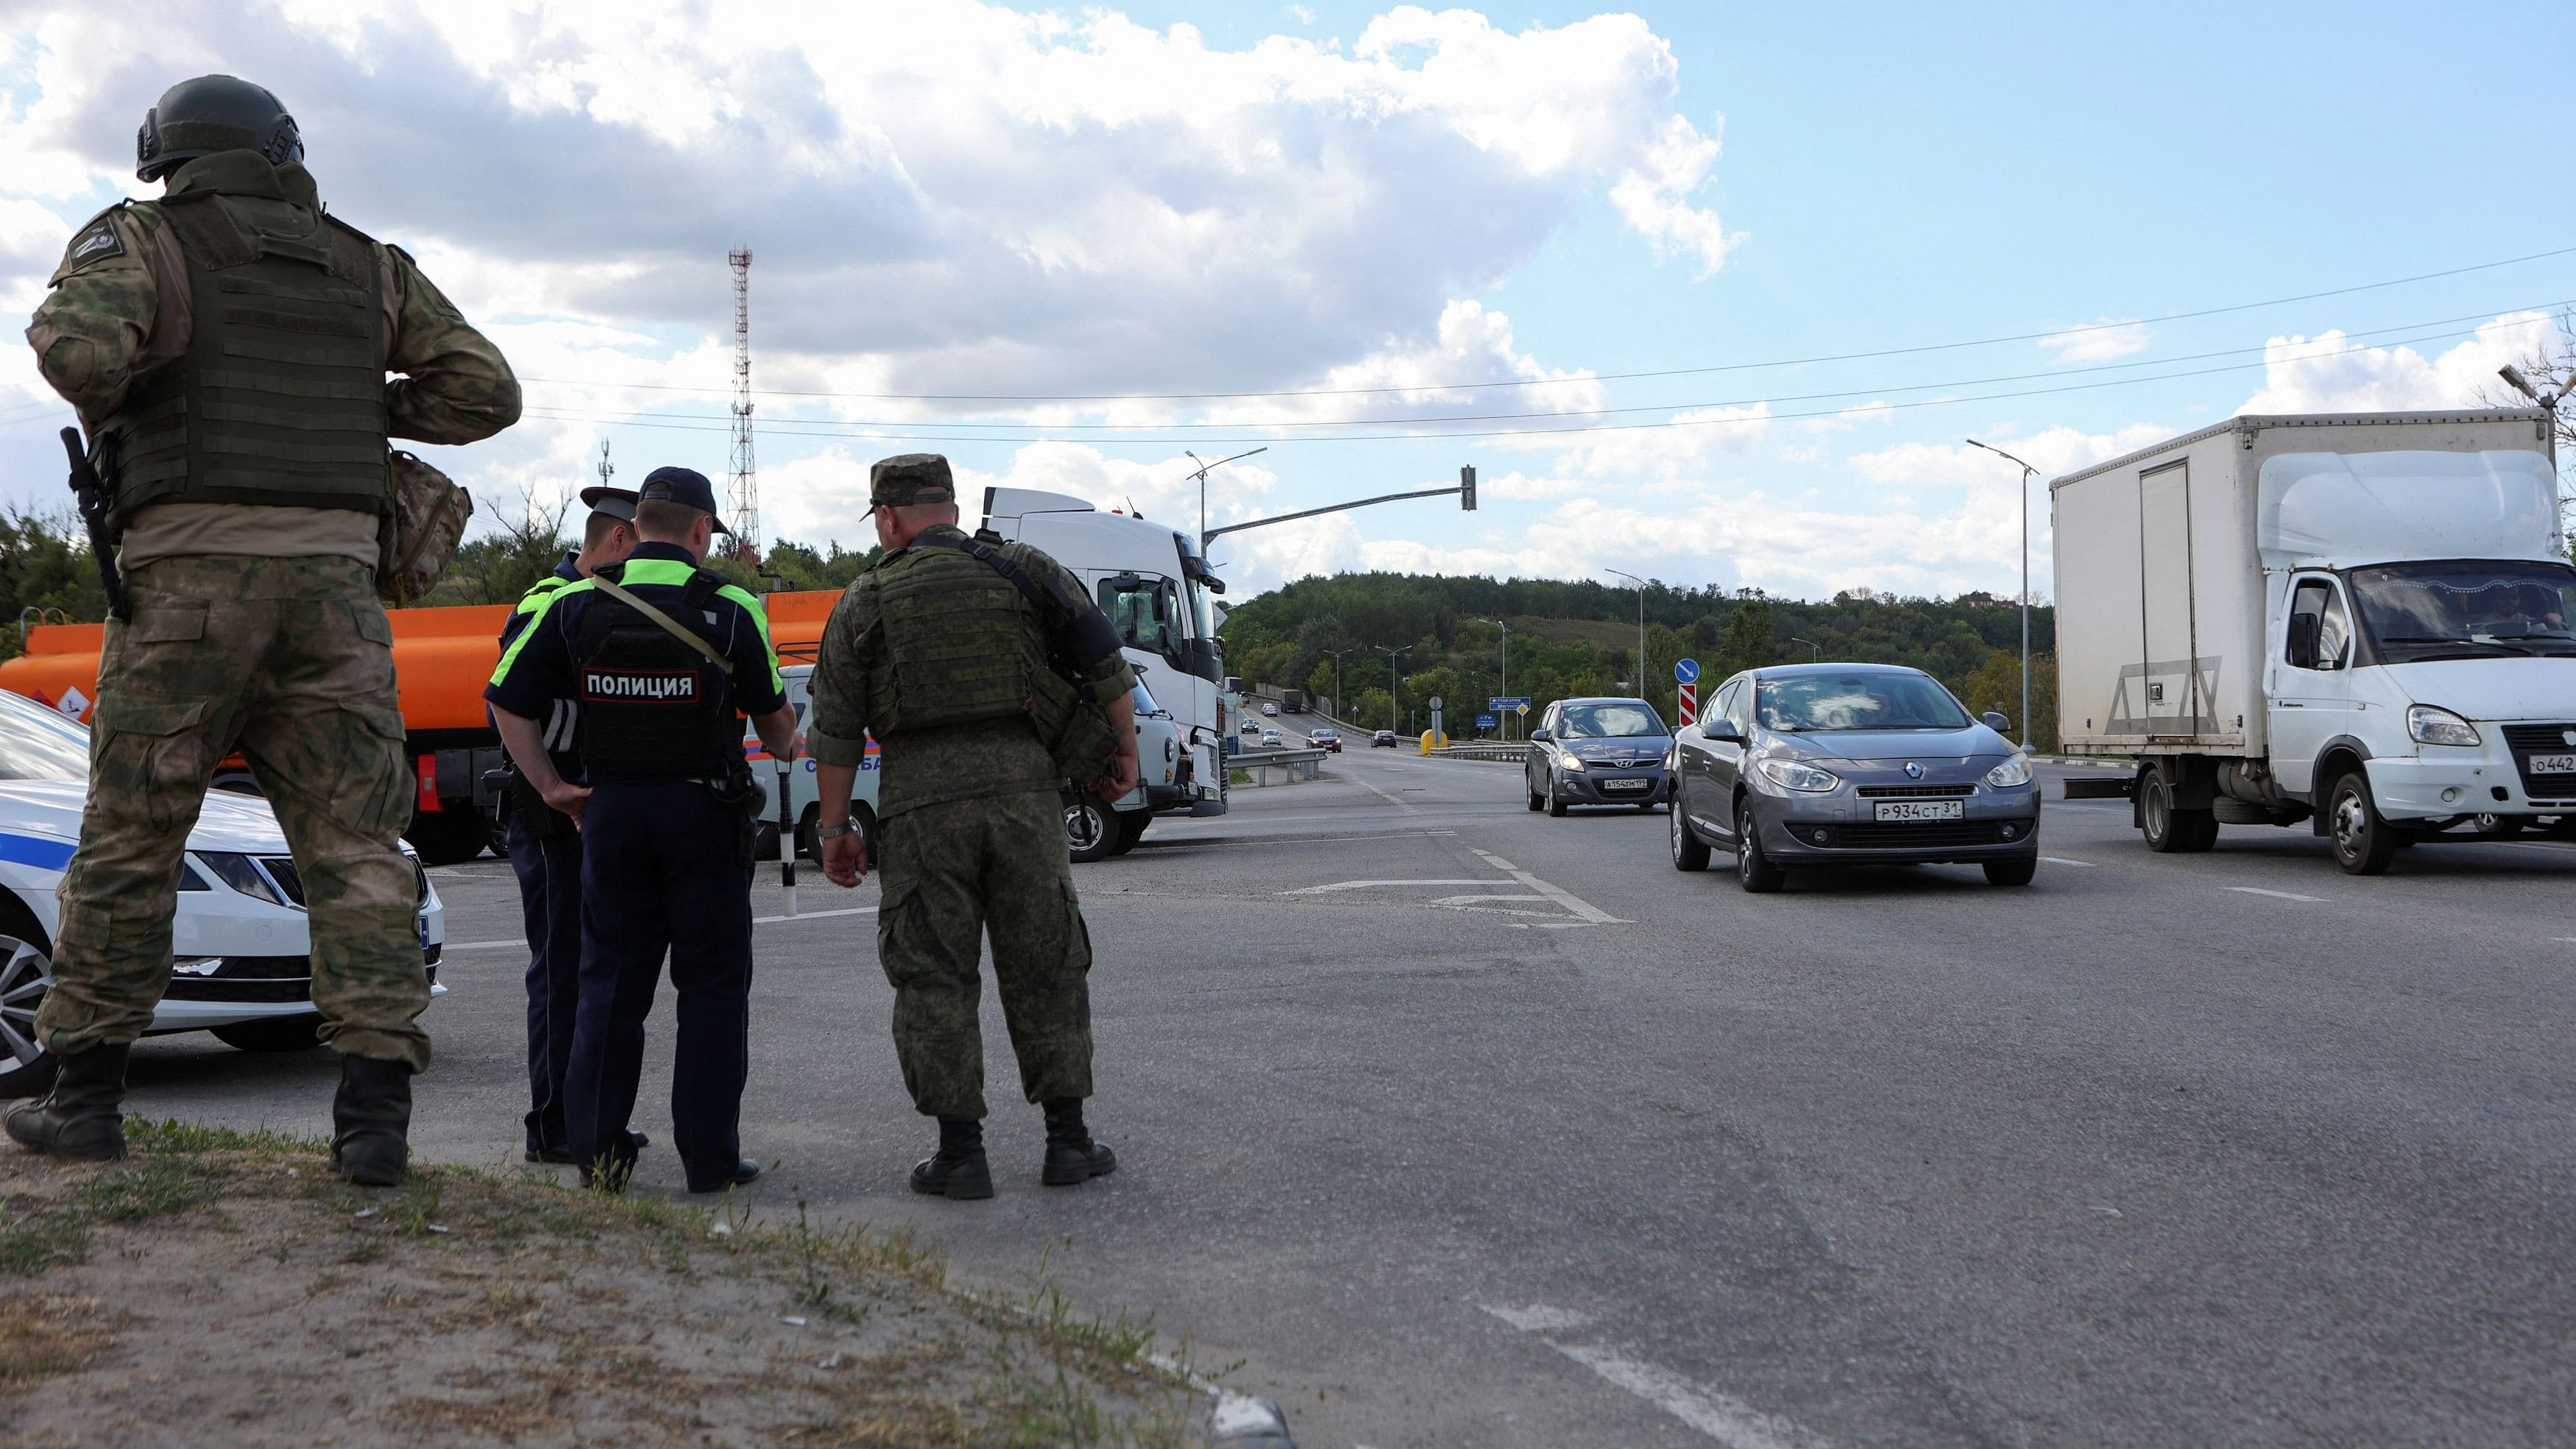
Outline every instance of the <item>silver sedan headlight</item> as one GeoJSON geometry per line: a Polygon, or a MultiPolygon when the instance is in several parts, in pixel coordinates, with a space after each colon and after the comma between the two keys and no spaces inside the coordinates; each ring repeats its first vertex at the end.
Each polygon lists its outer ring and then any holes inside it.
{"type": "Polygon", "coordinates": [[[2459,714],[2436,706],[2413,704],[2407,712],[2408,736],[2417,743],[2446,746],[2475,747],[2481,744],[2481,737],[2475,727],[2459,714]]]}
{"type": "Polygon", "coordinates": [[[1840,777],[1826,770],[1795,760],[1764,759],[1756,765],[1765,778],[1785,789],[1806,793],[1819,793],[1833,790],[1843,782],[1840,777]]]}
{"type": "Polygon", "coordinates": [[[1569,771],[1577,773],[1588,773],[1588,768],[1585,762],[1581,757],[1570,754],[1561,757],[1562,767],[1569,771]]]}
{"type": "Polygon", "coordinates": [[[2026,785],[2032,780],[2032,773],[2026,758],[2016,754],[1990,770],[1985,777],[1985,784],[1997,788],[2011,788],[2026,785]]]}

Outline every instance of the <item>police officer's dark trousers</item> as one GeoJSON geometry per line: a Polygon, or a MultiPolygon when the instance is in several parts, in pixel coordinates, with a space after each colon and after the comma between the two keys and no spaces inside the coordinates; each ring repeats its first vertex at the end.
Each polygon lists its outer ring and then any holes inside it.
{"type": "Polygon", "coordinates": [[[673,1137],[693,1192],[724,1185],[739,1163],[739,1107],[747,1073],[747,1000],[751,974],[750,861],[739,808],[722,804],[703,782],[599,783],[588,800],[583,820],[582,951],[578,1015],[565,1092],[567,1143],[579,1163],[596,1163],[602,1144],[623,1143],[638,1093],[645,1027],[666,951],[676,998],[677,1040],[672,1092],[673,1137]]]}
{"type": "Polygon", "coordinates": [[[530,958],[526,973],[528,1065],[531,1107],[526,1116],[526,1145],[531,1151],[564,1149],[567,1144],[563,1092],[574,1040],[581,955],[581,841],[568,820],[547,813],[532,832],[529,808],[513,800],[506,837],[509,860],[518,881],[530,958]]]}

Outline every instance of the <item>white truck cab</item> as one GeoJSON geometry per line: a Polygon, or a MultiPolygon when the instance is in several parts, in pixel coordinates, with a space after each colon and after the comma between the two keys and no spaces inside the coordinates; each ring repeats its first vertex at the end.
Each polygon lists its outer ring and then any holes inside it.
{"type": "Polygon", "coordinates": [[[2151,848],[2163,851],[2207,850],[2222,823],[2311,824],[2349,873],[2379,873],[2402,846],[2539,829],[2576,836],[2576,574],[2565,556],[2550,429],[2537,411],[2239,418],[2053,482],[2061,731],[2068,754],[2134,757],[2137,771],[2120,785],[2151,848]]]}
{"type": "Polygon", "coordinates": [[[1140,708],[1140,760],[1146,766],[1149,811],[1210,815],[1225,813],[1226,793],[1221,741],[1227,729],[1222,658],[1212,600],[1225,586],[1206,566],[1191,535],[1121,511],[1104,511],[1074,496],[1036,490],[993,487],[985,489],[982,525],[1007,539],[1038,547],[1082,580],[1119,632],[1126,657],[1136,667],[1173,735],[1176,758],[1169,782],[1154,784],[1154,763],[1144,758],[1146,717],[1140,708]]]}

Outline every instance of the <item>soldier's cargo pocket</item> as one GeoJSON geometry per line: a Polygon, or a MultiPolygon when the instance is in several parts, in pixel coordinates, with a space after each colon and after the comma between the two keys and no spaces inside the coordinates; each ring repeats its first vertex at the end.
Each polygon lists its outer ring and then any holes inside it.
{"type": "Polygon", "coordinates": [[[139,644],[148,643],[191,642],[201,640],[206,632],[208,604],[201,600],[180,600],[137,607],[130,622],[122,626],[131,640],[139,644]]]}
{"type": "Polygon", "coordinates": [[[350,824],[363,836],[380,840],[400,835],[410,824],[415,791],[407,763],[404,722],[398,710],[371,704],[343,703],[338,745],[341,808],[354,812],[350,824]]]}
{"type": "Polygon", "coordinates": [[[1082,915],[1074,886],[1069,877],[1061,882],[1064,914],[1066,919],[1064,970],[1085,977],[1092,965],[1092,952],[1087,930],[1087,924],[1082,915]]]}
{"type": "Polygon", "coordinates": [[[880,964],[890,986],[900,989],[912,968],[917,967],[919,954],[925,945],[912,915],[918,908],[919,883],[916,879],[885,881],[880,904],[878,941],[880,964]]]}
{"type": "Polygon", "coordinates": [[[206,710],[206,702],[163,699],[120,691],[100,699],[93,716],[92,796],[111,817],[144,818],[154,830],[167,830],[186,813],[193,814],[211,776],[211,762],[199,732],[206,710]]]}

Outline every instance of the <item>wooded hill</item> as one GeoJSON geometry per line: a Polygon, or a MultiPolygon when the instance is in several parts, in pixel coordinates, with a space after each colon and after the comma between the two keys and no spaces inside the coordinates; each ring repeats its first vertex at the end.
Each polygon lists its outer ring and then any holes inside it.
{"type": "MultiPolygon", "coordinates": [[[[1739,669],[1812,658],[1911,665],[1940,678],[1975,711],[1999,710],[2020,720],[2020,610],[2012,600],[1975,592],[1948,599],[1908,598],[1855,589],[1822,602],[1776,599],[1759,592],[1650,585],[1643,593],[1647,688],[1635,687],[1640,591],[1590,582],[1369,573],[1308,578],[1241,603],[1223,625],[1228,672],[1258,683],[1347,698],[1340,713],[1347,722],[1412,734],[1428,726],[1427,699],[1444,696],[1449,734],[1467,738],[1490,696],[1531,696],[1535,710],[1563,696],[1643,693],[1672,719],[1676,700],[1673,661],[1696,658],[1705,692],[1739,669]],[[1410,650],[1395,661],[1392,700],[1387,646],[1410,650]],[[1509,630],[1509,690],[1504,689],[1503,629],[1509,630]],[[1334,651],[1341,652],[1341,690],[1334,685],[1334,651]]],[[[2031,610],[2033,745],[2055,748],[2053,609],[2031,610]]]]}

